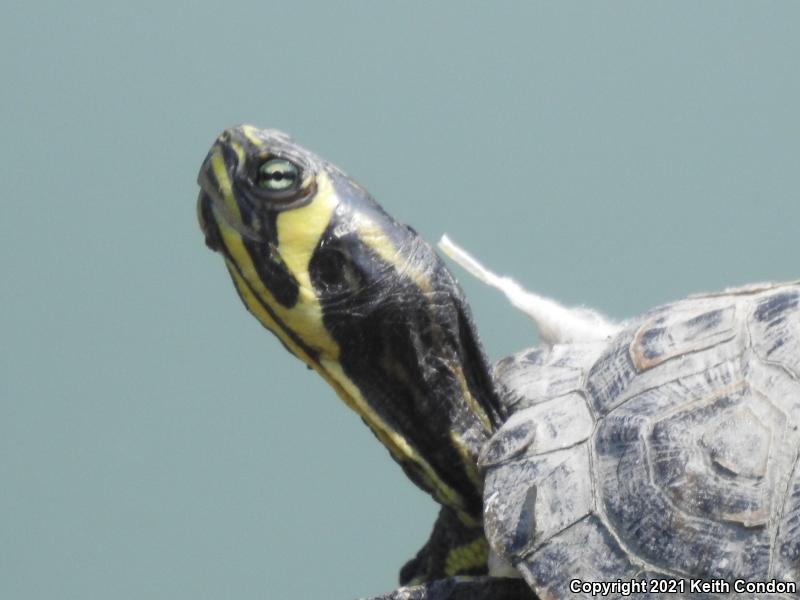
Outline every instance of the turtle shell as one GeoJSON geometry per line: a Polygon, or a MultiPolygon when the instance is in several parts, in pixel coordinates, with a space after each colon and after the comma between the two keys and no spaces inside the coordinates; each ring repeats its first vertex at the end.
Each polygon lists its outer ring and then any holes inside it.
{"type": "MultiPolygon", "coordinates": [[[[655,309],[634,321],[608,343],[569,344],[527,351],[500,361],[494,368],[502,399],[511,416],[482,451],[481,462],[486,469],[485,528],[493,551],[514,565],[541,598],[581,597],[570,582],[605,582],[662,579],[765,582],[797,582],[800,578],[800,429],[800,284],[757,286],[691,298],[655,309]]],[[[795,594],[759,594],[758,598],[798,598],[795,594]]],[[[686,584],[674,597],[696,597],[686,584]]]]}

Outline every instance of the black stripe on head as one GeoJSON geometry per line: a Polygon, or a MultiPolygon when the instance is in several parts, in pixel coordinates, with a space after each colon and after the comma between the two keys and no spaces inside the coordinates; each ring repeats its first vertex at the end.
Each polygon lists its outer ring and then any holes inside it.
{"type": "Polygon", "coordinates": [[[259,278],[267,289],[271,292],[277,301],[285,307],[290,308],[296,304],[299,296],[299,283],[286,266],[277,251],[273,251],[269,243],[255,241],[244,239],[244,245],[256,269],[259,278]]]}

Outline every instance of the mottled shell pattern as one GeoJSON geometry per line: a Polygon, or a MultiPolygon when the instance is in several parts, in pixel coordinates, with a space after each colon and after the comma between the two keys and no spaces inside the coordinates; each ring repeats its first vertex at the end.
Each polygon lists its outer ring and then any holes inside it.
{"type": "Polygon", "coordinates": [[[800,429],[800,284],[760,285],[690,298],[652,310],[631,323],[609,342],[566,344],[524,352],[500,361],[494,369],[503,400],[512,415],[482,452],[481,461],[486,470],[485,527],[494,552],[515,566],[541,598],[576,597],[569,589],[570,580],[599,581],[657,578],[684,578],[800,581],[800,472],[797,468],[800,429]]]}

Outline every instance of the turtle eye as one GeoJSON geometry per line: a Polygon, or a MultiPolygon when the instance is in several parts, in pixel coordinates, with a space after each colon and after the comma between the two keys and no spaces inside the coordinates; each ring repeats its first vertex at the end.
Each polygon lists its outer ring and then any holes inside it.
{"type": "Polygon", "coordinates": [[[300,178],[300,170],[295,164],[288,160],[280,158],[271,158],[259,166],[257,177],[257,184],[261,189],[273,191],[286,191],[294,189],[299,184],[300,178]]]}

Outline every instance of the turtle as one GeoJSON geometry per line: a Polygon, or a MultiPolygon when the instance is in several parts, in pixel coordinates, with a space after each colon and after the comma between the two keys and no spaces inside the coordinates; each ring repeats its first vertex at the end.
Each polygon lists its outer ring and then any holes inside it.
{"type": "Polygon", "coordinates": [[[244,306],[291,352],[322,377],[362,419],[412,481],[441,505],[430,539],[400,570],[400,587],[382,599],[449,600],[606,597],[745,598],[797,598],[800,563],[800,282],[758,284],[680,299],[619,323],[590,309],[568,307],[527,291],[510,278],[497,276],[445,237],[440,244],[445,253],[486,283],[499,288],[537,323],[540,344],[489,365],[463,292],[440,256],[410,227],[395,220],[352,177],[279,131],[243,125],[226,129],[213,144],[199,171],[198,216],[207,247],[221,254],[244,306]]]}

